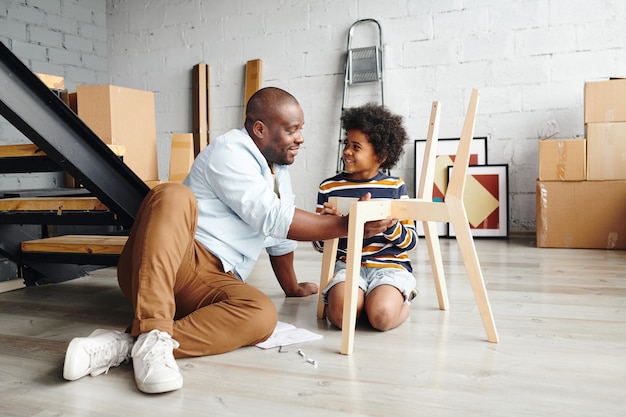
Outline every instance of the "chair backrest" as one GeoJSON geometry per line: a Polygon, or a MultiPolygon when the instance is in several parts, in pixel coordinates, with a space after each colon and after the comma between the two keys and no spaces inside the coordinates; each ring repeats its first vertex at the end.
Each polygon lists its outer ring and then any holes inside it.
{"type": "Polygon", "coordinates": [[[450,196],[458,198],[462,200],[467,172],[470,159],[471,145],[472,143],[476,116],[479,96],[479,90],[473,89],[471,95],[458,148],[456,153],[452,171],[447,188],[446,195],[446,199],[450,196]]]}
{"type": "Polygon", "coordinates": [[[436,101],[432,103],[431,112],[427,137],[420,176],[420,181],[418,191],[416,197],[420,199],[428,198],[432,198],[434,179],[439,127],[440,106],[439,102],[436,101]]]}

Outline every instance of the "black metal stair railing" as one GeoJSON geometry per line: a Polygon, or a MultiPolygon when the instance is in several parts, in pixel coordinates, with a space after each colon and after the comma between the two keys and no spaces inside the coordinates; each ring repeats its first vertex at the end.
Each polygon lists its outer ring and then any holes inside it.
{"type": "MultiPolygon", "coordinates": [[[[0,41],[0,114],[31,141],[46,153],[48,158],[65,171],[80,181],[89,192],[107,206],[111,212],[111,216],[99,219],[106,224],[114,223],[130,229],[142,200],[149,190],[148,186],[126,165],[120,160],[101,139],[0,41]]],[[[30,233],[19,224],[0,224],[0,251],[6,254],[11,260],[20,258],[19,243],[30,233]]],[[[63,271],[61,266],[51,266],[49,270],[59,274],[68,273],[72,276],[73,267],[68,271],[63,271]]],[[[37,221],[26,221],[15,214],[15,220],[31,224],[37,221]]],[[[55,219],[44,220],[40,221],[54,221],[55,219]]]]}

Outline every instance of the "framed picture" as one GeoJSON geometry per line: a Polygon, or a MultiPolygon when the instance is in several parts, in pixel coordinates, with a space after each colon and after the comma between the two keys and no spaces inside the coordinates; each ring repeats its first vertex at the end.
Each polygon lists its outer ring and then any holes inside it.
{"type": "MultiPolygon", "coordinates": [[[[501,165],[469,166],[467,176],[464,195],[464,202],[472,235],[476,237],[493,237],[508,238],[509,234],[508,174],[508,164],[501,165]]],[[[450,223],[449,228],[449,237],[456,236],[454,228],[450,223]]],[[[453,167],[448,167],[448,175],[452,172],[453,167]]]]}
{"type": "MultiPolygon", "coordinates": [[[[435,178],[433,186],[433,201],[443,201],[447,189],[448,179],[448,167],[453,164],[456,153],[460,140],[459,138],[444,138],[438,140],[435,167],[435,178]]],[[[472,141],[470,159],[470,165],[485,165],[488,163],[487,156],[487,137],[474,137],[472,141]]],[[[417,195],[426,145],[426,139],[415,140],[415,195],[417,195]]],[[[449,232],[447,223],[437,223],[438,236],[447,236],[449,232]]],[[[424,236],[424,232],[422,224],[418,222],[416,229],[419,236],[424,236]]]]}

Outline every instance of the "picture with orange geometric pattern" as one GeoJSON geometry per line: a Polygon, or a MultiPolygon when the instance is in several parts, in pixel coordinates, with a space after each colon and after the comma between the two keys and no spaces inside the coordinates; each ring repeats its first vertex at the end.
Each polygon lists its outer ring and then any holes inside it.
{"type": "MultiPolygon", "coordinates": [[[[508,237],[508,164],[500,165],[469,166],[463,199],[467,214],[469,225],[473,236],[508,237]]],[[[454,229],[450,224],[449,235],[455,236],[454,229]]],[[[448,174],[452,172],[452,167],[448,167],[448,174]]]]}

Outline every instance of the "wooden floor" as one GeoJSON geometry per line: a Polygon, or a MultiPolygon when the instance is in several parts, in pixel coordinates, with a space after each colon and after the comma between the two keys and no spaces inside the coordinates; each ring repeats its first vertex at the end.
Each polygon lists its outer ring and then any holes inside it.
{"type": "MultiPolygon", "coordinates": [[[[399,328],[383,334],[360,325],[355,338],[355,353],[349,357],[339,354],[340,332],[315,319],[316,298],[285,299],[263,255],[249,282],[265,291],[276,303],[280,320],[324,335],[322,340],[285,347],[286,353],[250,347],[218,356],[179,360],[185,386],[179,391],[153,396],[142,394],[136,389],[130,364],[110,370],[108,374],[67,383],[62,378],[62,366],[67,343],[75,336],[87,335],[95,328],[125,329],[131,317],[130,307],[117,288],[114,268],[98,270],[92,276],[49,286],[26,288],[0,294],[0,416],[290,416],[626,416],[626,251],[537,249],[530,240],[518,239],[509,241],[477,239],[476,243],[501,341],[498,345],[487,342],[454,240],[442,240],[451,309],[439,312],[423,244],[414,255],[419,292],[408,321],[399,328]],[[319,363],[316,368],[297,354],[299,349],[319,363]]],[[[302,279],[317,281],[321,256],[304,243],[298,248],[296,269],[302,279]]]]}

